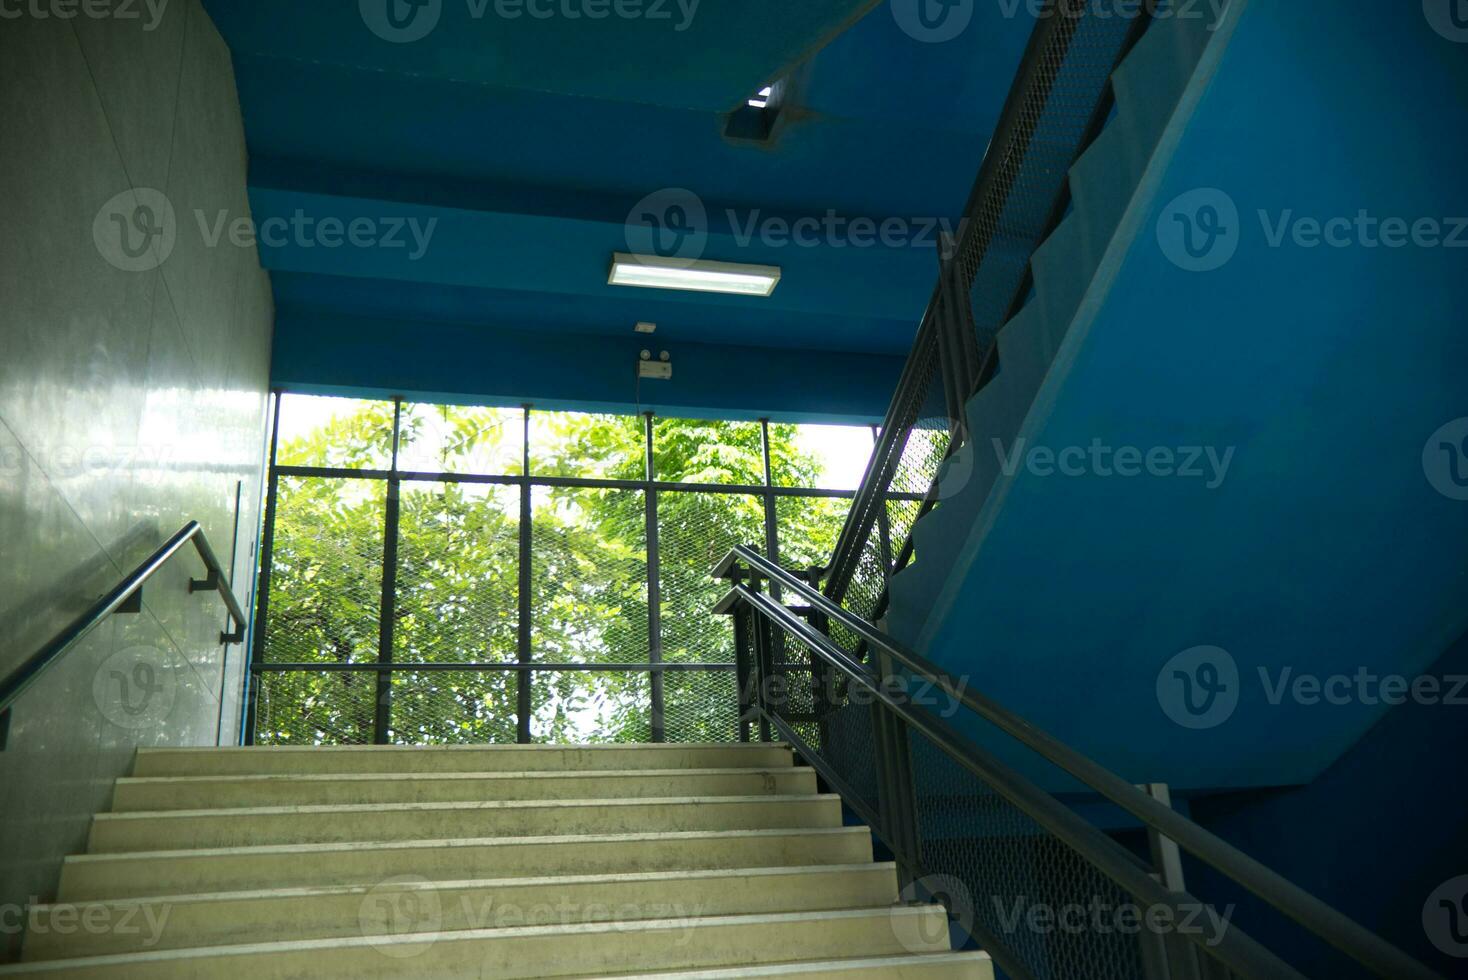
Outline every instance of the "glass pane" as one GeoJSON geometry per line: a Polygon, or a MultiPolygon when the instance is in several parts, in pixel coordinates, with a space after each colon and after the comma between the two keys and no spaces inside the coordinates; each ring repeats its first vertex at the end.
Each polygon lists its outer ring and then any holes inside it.
{"type": "Polygon", "coordinates": [[[713,484],[764,485],[764,469],[761,427],[758,422],[747,422],[667,418],[654,419],[655,479],[665,482],[713,484]]]}
{"type": "Polygon", "coordinates": [[[778,486],[854,491],[859,488],[874,446],[872,430],[865,426],[772,424],[770,428],[772,482],[778,486]]]}
{"type": "Polygon", "coordinates": [[[737,722],[738,716],[737,677],[734,671],[685,671],[663,671],[665,736],[667,742],[723,742],[736,741],[738,737],[737,722]]]}
{"type": "Polygon", "coordinates": [[[519,487],[473,484],[407,484],[403,486],[401,496],[393,660],[411,663],[515,662],[518,654],[519,487]]]}
{"type": "Polygon", "coordinates": [[[532,647],[535,660],[552,663],[645,662],[649,660],[645,496],[642,491],[536,487],[533,491],[532,558],[532,647]]]}
{"type": "Polygon", "coordinates": [[[372,662],[378,657],[386,483],[378,480],[281,477],[279,482],[265,644],[265,662],[372,662]]]}
{"type": "Polygon", "coordinates": [[[844,525],[852,501],[844,498],[804,497],[782,497],[776,499],[776,509],[780,565],[790,569],[806,569],[818,566],[824,568],[832,557],[837,539],[844,525]]]}
{"type": "Polygon", "coordinates": [[[639,480],[645,479],[644,457],[645,449],[644,421],[640,416],[532,411],[530,417],[531,472],[536,476],[578,477],[639,480]]]}
{"type": "Polygon", "coordinates": [[[262,745],[363,745],[373,743],[376,694],[376,673],[369,671],[268,672],[260,675],[256,724],[256,743],[262,745]]]}
{"type": "Polygon", "coordinates": [[[390,402],[298,395],[283,395],[281,401],[277,463],[283,465],[370,469],[387,469],[391,464],[394,405],[390,402]]]}
{"type": "Polygon", "coordinates": [[[517,670],[494,671],[421,671],[393,672],[390,720],[390,741],[395,744],[422,745],[513,743],[517,740],[517,670]]]}
{"type": "Polygon", "coordinates": [[[651,738],[651,688],[649,675],[643,672],[537,671],[534,675],[533,701],[534,707],[531,723],[532,741],[539,743],[574,744],[613,742],[648,742],[651,738]]]}
{"type": "Polygon", "coordinates": [[[419,404],[404,404],[402,413],[398,465],[401,471],[430,473],[439,472],[490,475],[520,475],[523,471],[524,421],[523,409],[419,404]]]}
{"type": "Polygon", "coordinates": [[[712,568],[737,543],[764,549],[764,516],[762,498],[751,495],[703,492],[662,492],[658,499],[662,641],[663,659],[669,662],[733,662],[733,637],[729,617],[713,615],[711,609],[728,585],[711,577],[712,568]]]}

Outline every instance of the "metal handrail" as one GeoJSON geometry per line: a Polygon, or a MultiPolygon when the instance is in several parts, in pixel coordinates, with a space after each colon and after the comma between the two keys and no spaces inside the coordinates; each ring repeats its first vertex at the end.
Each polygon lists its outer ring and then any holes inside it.
{"type": "MultiPolygon", "coordinates": [[[[930,661],[902,645],[749,547],[737,546],[714,569],[715,578],[737,580],[739,564],[808,601],[817,612],[853,631],[864,643],[895,661],[1144,823],[1235,882],[1324,941],[1381,976],[1401,980],[1442,980],[1435,972],[1342,913],[1079,752],[989,698],[974,692],[930,661]]],[[[777,625],[793,634],[850,677],[869,688],[872,675],[821,633],[770,599],[736,583],[734,593],[777,625]]],[[[935,719],[913,720],[916,712],[892,702],[889,706],[986,782],[1004,792],[996,780],[978,770],[999,765],[966,739],[951,732],[939,739],[928,732],[944,725],[935,719]]],[[[1041,812],[1030,812],[1036,801],[1010,800],[1044,824],[1041,812]]],[[[1091,860],[1088,850],[1067,840],[1091,860]]],[[[1005,778],[1023,779],[1008,772],[1005,778]]]]}
{"type": "Polygon", "coordinates": [[[141,590],[146,582],[186,544],[191,542],[206,566],[206,578],[189,580],[189,592],[216,591],[223,600],[236,629],[231,632],[220,632],[220,643],[227,645],[242,642],[248,620],[239,601],[226,580],[226,572],[208,541],[199,522],[190,521],[52,640],[0,681],[0,715],[6,711],[51,667],[110,615],[140,601],[141,590]]]}

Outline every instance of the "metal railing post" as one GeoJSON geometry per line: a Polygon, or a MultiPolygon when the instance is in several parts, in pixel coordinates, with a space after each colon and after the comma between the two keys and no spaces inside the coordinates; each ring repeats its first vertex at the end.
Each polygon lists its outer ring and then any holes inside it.
{"type": "MultiPolygon", "coordinates": [[[[658,492],[654,484],[655,471],[654,413],[648,410],[644,417],[645,464],[644,471],[646,483],[644,491],[647,553],[649,660],[654,665],[662,665],[661,625],[660,544],[658,513],[658,492]]],[[[664,672],[656,666],[650,673],[651,703],[650,736],[652,743],[666,742],[666,729],[664,672]]]]}
{"type": "Polygon", "coordinates": [[[378,663],[385,668],[377,672],[373,738],[374,744],[387,745],[390,739],[393,673],[386,666],[392,664],[396,619],[396,588],[401,484],[398,473],[401,426],[402,399],[395,396],[390,473],[386,488],[384,531],[384,552],[380,603],[378,663]]]}
{"type": "Polygon", "coordinates": [[[278,389],[274,394],[274,406],[267,472],[267,486],[256,592],[256,615],[249,664],[246,672],[245,717],[242,744],[251,746],[255,743],[259,702],[259,688],[263,677],[258,668],[264,661],[267,635],[268,611],[273,559],[279,480],[276,470],[282,394],[278,389]]]}
{"type": "MultiPolygon", "coordinates": [[[[532,555],[533,509],[531,475],[530,419],[531,405],[525,403],[522,407],[522,478],[520,482],[520,522],[518,538],[518,597],[517,654],[520,664],[529,663],[532,659],[532,555]]],[[[517,743],[528,744],[531,740],[531,726],[533,674],[529,669],[521,669],[516,672],[517,694],[517,743]]]]}

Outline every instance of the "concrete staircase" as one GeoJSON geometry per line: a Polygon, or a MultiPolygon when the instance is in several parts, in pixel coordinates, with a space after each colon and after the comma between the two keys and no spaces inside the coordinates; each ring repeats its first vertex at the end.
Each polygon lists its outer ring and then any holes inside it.
{"type": "Polygon", "coordinates": [[[95,815],[86,853],[66,859],[56,903],[32,909],[21,964],[0,969],[0,976],[127,978],[483,977],[494,978],[630,976],[860,978],[993,978],[987,955],[950,952],[947,918],[941,907],[898,904],[895,868],[873,860],[871,836],[865,827],[844,827],[839,798],[818,793],[814,770],[797,766],[786,746],[753,744],[572,747],[140,749],[132,777],[117,780],[111,812],[95,815]]]}

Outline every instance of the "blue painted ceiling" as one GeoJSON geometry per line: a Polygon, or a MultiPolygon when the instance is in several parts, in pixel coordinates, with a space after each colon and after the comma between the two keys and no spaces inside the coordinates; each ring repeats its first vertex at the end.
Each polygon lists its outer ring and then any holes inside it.
{"type": "MultiPolygon", "coordinates": [[[[936,257],[929,241],[906,247],[858,247],[839,237],[809,247],[738,239],[729,218],[819,216],[913,219],[914,235],[937,219],[957,221],[1033,24],[986,4],[958,39],[924,44],[903,33],[888,7],[861,0],[706,0],[684,8],[669,0],[670,21],[495,16],[496,3],[442,0],[437,27],[420,41],[393,44],[369,30],[357,3],[303,4],[281,0],[205,0],[233,54],[251,161],[251,203],[257,223],[302,211],[313,216],[440,219],[426,253],[418,260],[380,250],[261,243],[282,325],[324,315],[472,325],[478,329],[630,337],[635,321],[659,322],[659,342],[903,354],[933,285],[936,257]],[[685,188],[698,196],[711,216],[706,258],[780,265],[785,277],[768,300],[607,286],[610,253],[628,250],[626,216],[640,198],[664,188],[685,188]],[[779,130],[767,144],[726,139],[725,117],[763,84],[781,77],[789,88],[779,130]]],[[[414,350],[408,326],[404,357],[443,357],[442,348],[414,350]]]]}

